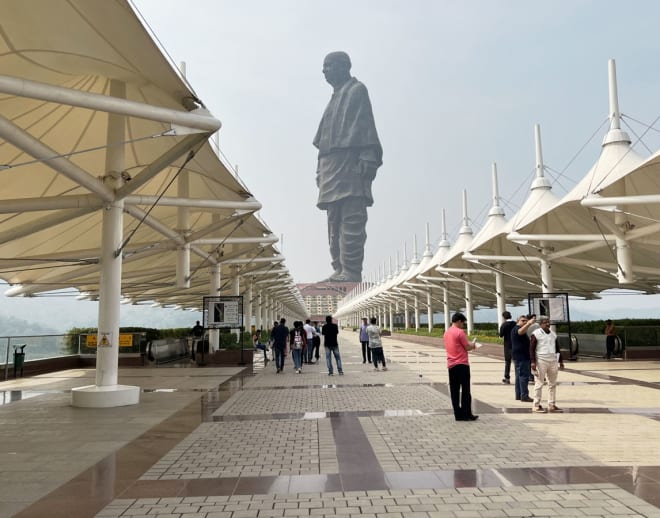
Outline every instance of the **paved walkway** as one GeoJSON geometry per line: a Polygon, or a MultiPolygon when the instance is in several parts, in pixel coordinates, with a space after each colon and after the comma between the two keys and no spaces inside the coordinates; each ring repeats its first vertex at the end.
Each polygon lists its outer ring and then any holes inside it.
{"type": "Polygon", "coordinates": [[[560,375],[557,404],[567,411],[562,414],[531,414],[531,405],[515,401],[512,386],[501,384],[503,361],[473,353],[471,357],[475,422],[456,422],[452,417],[443,349],[386,338],[387,373],[363,364],[356,333],[342,332],[340,339],[345,375],[328,376],[325,362],[303,367],[303,374],[296,374],[289,359],[283,374],[276,374],[273,365],[255,365],[253,373],[234,368],[149,368],[120,370],[120,382],[143,387],[140,405],[110,409],[76,409],[69,405],[71,387],[93,383],[94,371],[77,370],[0,383],[0,492],[0,516],[37,517],[121,517],[216,518],[317,516],[425,517],[660,516],[660,362],[571,361],[560,375]]]}

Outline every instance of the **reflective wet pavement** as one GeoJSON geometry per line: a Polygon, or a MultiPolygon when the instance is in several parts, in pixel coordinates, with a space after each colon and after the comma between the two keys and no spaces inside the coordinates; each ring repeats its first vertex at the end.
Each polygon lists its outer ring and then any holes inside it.
{"type": "MultiPolygon", "coordinates": [[[[660,384],[647,378],[656,376],[657,362],[627,364],[627,376],[633,369],[645,374],[641,380],[620,375],[605,362],[577,363],[559,376],[558,401],[566,413],[553,415],[532,415],[529,406],[512,400],[513,387],[498,383],[503,363],[491,358],[471,357],[474,412],[482,416],[476,423],[455,423],[448,400],[444,356],[439,349],[386,339],[389,372],[376,372],[360,361],[353,334],[341,333],[345,375],[330,382],[322,364],[305,366],[302,376],[292,370],[276,376],[272,367],[257,366],[254,373],[229,369],[132,369],[121,374],[145,389],[139,408],[81,411],[67,406],[68,391],[91,373],[79,371],[21,381],[24,390],[7,389],[0,416],[1,423],[26,416],[23,446],[28,452],[45,439],[26,428],[37,423],[50,426],[51,449],[81,460],[81,469],[62,472],[60,480],[30,480],[30,471],[4,462],[5,479],[21,478],[27,494],[22,500],[8,492],[0,495],[0,515],[27,517],[145,516],[196,517],[367,515],[408,516],[660,516],[660,460],[655,452],[660,424],[660,384]],[[67,451],[63,436],[75,430],[75,444],[67,451]],[[299,428],[299,422],[308,422],[312,428],[299,428]],[[269,410],[255,409],[255,400],[269,410]],[[100,430],[89,428],[94,419],[100,430]]],[[[16,445],[3,440],[3,459],[18,453],[16,445]]],[[[51,451],[42,450],[29,461],[49,464],[51,451]]]]}

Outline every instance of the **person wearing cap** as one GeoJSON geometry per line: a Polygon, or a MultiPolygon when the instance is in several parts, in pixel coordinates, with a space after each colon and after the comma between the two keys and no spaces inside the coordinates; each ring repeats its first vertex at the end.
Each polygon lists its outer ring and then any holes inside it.
{"type": "Polygon", "coordinates": [[[534,405],[532,411],[540,413],[551,412],[563,412],[563,410],[556,406],[556,390],[558,370],[564,370],[564,365],[562,359],[556,334],[550,328],[550,321],[548,317],[541,317],[539,328],[533,333],[530,342],[531,369],[536,372],[534,392],[534,405]],[[543,408],[541,404],[543,384],[546,378],[548,382],[548,409],[543,408]]]}
{"type": "Polygon", "coordinates": [[[479,418],[472,413],[471,404],[470,377],[470,369],[468,357],[468,351],[476,349],[475,344],[468,341],[464,328],[467,318],[461,313],[455,313],[452,317],[452,326],[444,333],[444,343],[446,351],[450,390],[451,400],[456,421],[474,421],[479,418]]]}

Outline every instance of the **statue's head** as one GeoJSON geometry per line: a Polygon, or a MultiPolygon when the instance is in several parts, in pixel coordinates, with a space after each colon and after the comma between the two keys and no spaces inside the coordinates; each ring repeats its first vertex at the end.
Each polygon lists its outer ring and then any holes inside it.
{"type": "Polygon", "coordinates": [[[346,82],[350,77],[351,61],[347,53],[340,51],[329,53],[325,58],[323,64],[323,73],[327,82],[336,88],[346,82]]]}

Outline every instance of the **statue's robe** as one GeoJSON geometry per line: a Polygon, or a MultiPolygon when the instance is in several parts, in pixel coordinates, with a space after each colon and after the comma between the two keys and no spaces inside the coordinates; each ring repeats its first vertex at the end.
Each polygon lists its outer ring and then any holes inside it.
{"type": "Polygon", "coordinates": [[[347,82],[334,92],[325,110],[313,143],[319,149],[317,175],[317,183],[319,187],[319,195],[317,207],[326,211],[329,205],[349,197],[363,198],[365,207],[373,205],[371,186],[374,177],[366,178],[357,174],[362,160],[368,162],[373,172],[382,164],[382,149],[377,134],[371,105],[366,87],[354,78],[350,78],[347,82]]]}

